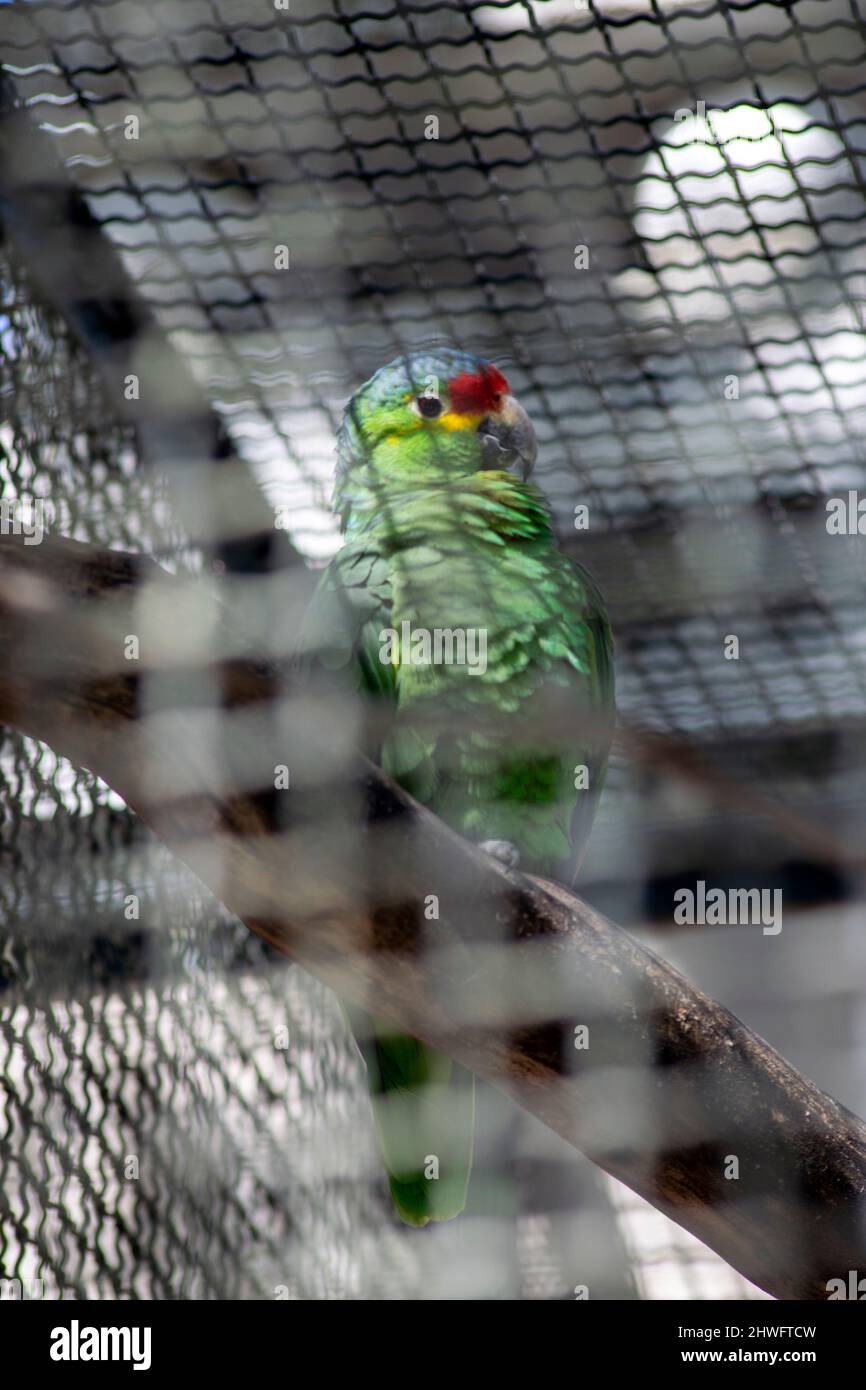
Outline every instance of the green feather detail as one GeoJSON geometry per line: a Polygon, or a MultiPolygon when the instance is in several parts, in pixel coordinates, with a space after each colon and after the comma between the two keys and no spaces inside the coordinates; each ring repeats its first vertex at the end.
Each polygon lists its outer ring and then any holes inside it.
{"type": "MultiPolygon", "coordinates": [[[[321,579],[304,632],[305,656],[339,672],[391,714],[383,738],[367,750],[397,781],[450,825],[473,839],[507,839],[520,850],[522,868],[570,880],[585,845],[603,781],[614,718],[613,646],[603,603],[594,581],[557,548],[544,495],[507,472],[482,471],[477,441],[472,431],[422,429],[410,408],[413,391],[421,391],[428,371],[446,381],[476,361],[465,354],[445,350],[386,367],[353,399],[339,437],[337,497],[348,541],[321,579]],[[486,635],[486,669],[381,660],[382,633],[406,622],[412,630],[474,629],[486,635]],[[575,768],[589,769],[589,790],[575,788],[575,768]]],[[[350,1019],[367,1065],[376,1126],[397,1211],[411,1225],[446,1219],[463,1209],[472,1157],[472,1074],[414,1039],[395,1034],[382,1022],[353,1011],[350,1019]]]]}
{"type": "Polygon", "coordinates": [[[399,1216],[408,1224],[421,1227],[431,1221],[448,1220],[460,1214],[465,1205],[474,1143],[474,1076],[470,1071],[413,1038],[395,1033],[386,1022],[357,1010],[346,1008],[347,1017],[366,1064],[378,1139],[389,1176],[390,1192],[399,1216]]]}

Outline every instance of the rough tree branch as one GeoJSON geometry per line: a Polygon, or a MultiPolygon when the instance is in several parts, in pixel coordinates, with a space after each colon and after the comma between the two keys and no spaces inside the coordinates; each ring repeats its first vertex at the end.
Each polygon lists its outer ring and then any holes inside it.
{"type": "Polygon", "coordinates": [[[568,891],[500,868],[418,806],[377,769],[341,747],[309,701],[289,699],[268,665],[227,642],[215,597],[142,558],[48,537],[38,547],[11,535],[0,537],[0,719],[102,777],[250,928],[342,994],[464,1062],[778,1298],[825,1298],[827,1281],[866,1267],[866,1126],[797,1072],[732,1015],[568,891]],[[149,664],[146,640],[138,662],[122,660],[123,640],[168,611],[186,635],[208,631],[221,656],[208,655],[191,640],[149,664]],[[293,768],[290,792],[265,792],[264,769],[284,762],[293,768]],[[209,745],[196,734],[214,711],[229,731],[209,745]],[[431,893],[439,896],[440,921],[428,922],[423,908],[431,893]],[[574,1028],[589,1026],[589,1050],[574,1049],[574,1028]],[[725,1179],[726,1156],[739,1158],[739,1180],[725,1179]],[[277,699],[279,717],[256,720],[277,699]]]}

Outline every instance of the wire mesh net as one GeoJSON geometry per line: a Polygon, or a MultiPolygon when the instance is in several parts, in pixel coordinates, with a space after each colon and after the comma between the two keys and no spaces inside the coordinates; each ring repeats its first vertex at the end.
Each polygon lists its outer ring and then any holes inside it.
{"type": "MultiPolygon", "coordinates": [[[[581,888],[625,924],[670,921],[671,887],[695,875],[784,886],[788,904],[838,904],[819,920],[839,949],[823,953],[818,1007],[804,1004],[816,971],[810,931],[792,931],[769,967],[753,937],[738,938],[739,970],[712,931],[669,950],[834,1095],[863,1110],[862,1009],[848,981],[864,959],[844,907],[857,876],[809,833],[816,823],[851,845],[863,835],[866,654],[860,537],[827,535],[825,500],[863,485],[866,118],[863,15],[857,0],[721,3],[338,3],[327,9],[243,0],[32,2],[0,7],[3,65],[23,109],[51,144],[165,334],[187,363],[308,565],[320,568],[341,543],[330,501],[335,435],[347,396],[380,365],[417,347],[456,343],[498,363],[534,422],[540,446],[536,477],[550,499],[563,544],[597,575],[616,631],[618,705],[623,725],[699,751],[717,786],[617,745],[581,888]],[[727,634],[739,636],[740,660],[722,659],[727,634]]],[[[3,956],[0,1273],[83,1297],[289,1297],[570,1296],[589,1265],[602,1296],[749,1296],[746,1284],[705,1251],[706,1283],[664,1220],[605,1186],[537,1126],[488,1099],[487,1164],[510,1184],[512,1213],[420,1244],[389,1218],[358,1059],[331,997],[259,944],[162,851],[113,792],[37,744],[7,731],[0,754],[3,956]],[[124,1181],[124,1164],[138,1156],[141,1179],[124,1181]]],[[[19,246],[0,265],[0,478],[5,498],[45,499],[58,532],[197,566],[158,477],[142,466],[134,431],[120,422],[86,349],[41,301],[19,246]]]]}

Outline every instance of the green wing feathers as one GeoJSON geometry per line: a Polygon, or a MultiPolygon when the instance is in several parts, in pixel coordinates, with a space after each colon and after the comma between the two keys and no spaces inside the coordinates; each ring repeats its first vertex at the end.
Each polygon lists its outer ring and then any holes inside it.
{"type": "MultiPolygon", "coordinates": [[[[340,668],[389,718],[368,752],[408,791],[459,832],[474,840],[508,840],[518,848],[521,868],[571,882],[585,845],[603,782],[614,719],[613,648],[603,602],[592,578],[556,548],[542,494],[507,475],[487,473],[457,494],[452,488],[391,497],[387,525],[373,520],[340,551],[319,584],[308,622],[310,651],[333,671],[340,668]],[[380,660],[383,628],[399,631],[404,620],[414,629],[475,628],[486,635],[486,669],[469,672],[464,666],[380,660]],[[588,771],[588,785],[579,784],[575,775],[582,764],[588,771]]],[[[414,1038],[394,1033],[386,1023],[354,1010],[346,1012],[366,1063],[375,1123],[396,1210],[412,1226],[453,1217],[464,1208],[472,1160],[474,1121],[474,1083],[471,1073],[414,1038]]]]}

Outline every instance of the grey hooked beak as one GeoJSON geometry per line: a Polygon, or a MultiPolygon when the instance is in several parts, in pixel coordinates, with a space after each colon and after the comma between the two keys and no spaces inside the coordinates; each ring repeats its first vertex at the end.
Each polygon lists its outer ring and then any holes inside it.
{"type": "Polygon", "coordinates": [[[481,422],[477,431],[480,442],[484,469],[506,469],[519,461],[523,481],[529,477],[537,455],[537,443],[534,429],[526,412],[510,394],[503,400],[500,410],[485,417],[481,422]]]}

